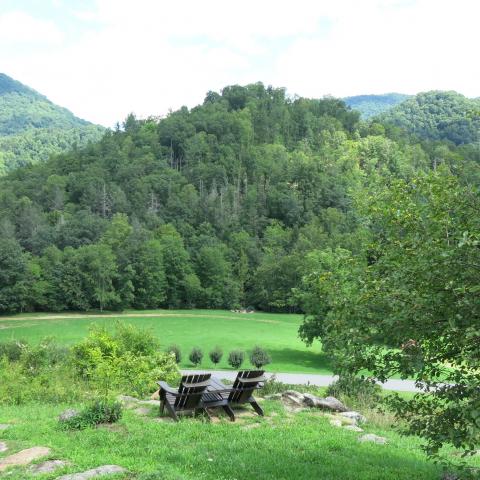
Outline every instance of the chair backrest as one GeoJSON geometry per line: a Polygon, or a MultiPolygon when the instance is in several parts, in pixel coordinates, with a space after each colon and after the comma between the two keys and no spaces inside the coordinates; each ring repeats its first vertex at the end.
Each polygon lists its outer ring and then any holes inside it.
{"type": "Polygon", "coordinates": [[[191,375],[186,375],[182,377],[178,391],[179,395],[175,398],[175,408],[187,410],[194,409],[198,406],[202,398],[202,395],[210,384],[210,380],[211,374],[193,374],[191,375]]]}
{"type": "Polygon", "coordinates": [[[240,404],[248,401],[256,388],[258,388],[259,384],[265,381],[264,371],[254,370],[249,371],[242,371],[238,372],[228,399],[228,402],[240,404]]]}

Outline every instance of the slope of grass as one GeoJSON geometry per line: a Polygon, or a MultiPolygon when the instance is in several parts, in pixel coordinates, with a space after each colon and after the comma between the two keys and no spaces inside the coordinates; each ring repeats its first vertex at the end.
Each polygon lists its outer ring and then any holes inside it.
{"type": "MultiPolygon", "coordinates": [[[[56,417],[66,406],[31,405],[19,407],[1,407],[0,422],[11,422],[12,426],[2,434],[2,440],[7,441],[12,451],[36,445],[46,446],[52,449],[51,458],[68,460],[73,465],[64,472],[76,472],[106,464],[117,464],[128,469],[130,474],[113,478],[136,479],[203,479],[228,480],[249,478],[268,479],[383,480],[421,479],[430,480],[439,478],[440,468],[426,460],[415,439],[401,437],[393,431],[387,431],[388,445],[364,444],[357,441],[359,434],[330,426],[327,418],[310,412],[288,415],[279,402],[264,402],[266,418],[251,417],[232,423],[222,420],[218,423],[206,423],[201,418],[181,420],[178,424],[156,421],[156,409],[148,417],[142,418],[127,410],[121,421],[113,428],[95,428],[74,432],[66,432],[58,429],[56,417]],[[146,476],[154,471],[156,476],[146,476]]],[[[20,468],[9,473],[8,478],[15,480],[34,478],[20,468]]],[[[57,473],[41,477],[47,479],[58,478],[57,473]]],[[[367,426],[365,431],[385,432],[367,426]]]]}
{"type": "Polygon", "coordinates": [[[318,342],[313,347],[307,347],[298,337],[298,328],[302,319],[302,315],[264,313],[238,314],[227,311],[199,310],[156,310],[158,311],[128,312],[121,314],[102,314],[112,316],[102,317],[98,314],[66,314],[50,315],[34,314],[0,318],[0,342],[12,339],[22,339],[35,343],[48,336],[54,336],[58,342],[68,345],[77,342],[84,338],[92,324],[111,326],[117,321],[127,322],[143,328],[151,329],[165,347],[174,343],[180,346],[183,355],[181,367],[186,368],[192,367],[188,359],[189,351],[196,346],[202,348],[205,353],[201,368],[212,368],[213,365],[208,358],[208,351],[217,345],[223,349],[224,356],[217,369],[229,369],[227,362],[228,352],[234,349],[251,350],[253,346],[259,345],[267,349],[272,358],[272,364],[267,368],[271,371],[284,372],[330,373],[329,363],[318,342]]]}

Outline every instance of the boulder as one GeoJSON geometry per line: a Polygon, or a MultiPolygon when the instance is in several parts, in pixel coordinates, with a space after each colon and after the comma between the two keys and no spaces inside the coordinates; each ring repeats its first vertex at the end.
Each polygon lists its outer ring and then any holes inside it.
{"type": "Polygon", "coordinates": [[[341,412],[339,415],[345,418],[351,419],[356,423],[366,423],[367,419],[364,416],[357,412],[353,411],[344,411],[346,412],[341,412]]]}
{"type": "Polygon", "coordinates": [[[340,419],[336,419],[334,418],[330,420],[330,425],[337,427],[342,427],[342,423],[340,419]]]}
{"type": "Polygon", "coordinates": [[[31,447],[33,448],[26,449],[9,456],[0,459],[0,472],[5,470],[11,466],[22,466],[27,465],[33,461],[50,454],[50,449],[45,447],[31,447]]]}
{"type": "Polygon", "coordinates": [[[152,406],[159,407],[159,400],[142,400],[138,402],[141,405],[148,405],[152,406]]]}
{"type": "Polygon", "coordinates": [[[8,429],[11,426],[8,424],[0,424],[0,431],[8,429]]]}
{"type": "Polygon", "coordinates": [[[379,444],[386,444],[388,440],[384,437],[378,436],[374,434],[365,434],[358,438],[359,443],[360,442],[369,442],[379,444]]]}
{"type": "Polygon", "coordinates": [[[126,404],[131,403],[135,403],[139,402],[139,399],[136,398],[131,396],[125,395],[121,395],[117,396],[117,398],[118,401],[126,404]]]}
{"type": "Polygon", "coordinates": [[[127,472],[125,468],[115,465],[104,465],[84,472],[73,474],[68,474],[57,478],[56,480],[87,480],[95,478],[102,476],[110,475],[127,472]]]}
{"type": "Polygon", "coordinates": [[[30,474],[37,475],[51,473],[58,469],[62,468],[69,465],[69,463],[65,461],[61,460],[50,460],[37,464],[33,465],[29,468],[30,474]]]}
{"type": "Polygon", "coordinates": [[[355,425],[347,425],[344,427],[347,431],[348,430],[356,432],[363,432],[363,429],[355,425]]]}
{"type": "Polygon", "coordinates": [[[0,442],[0,452],[4,452],[8,450],[8,447],[6,443],[4,442],[0,442]]]}
{"type": "Polygon", "coordinates": [[[161,392],[157,391],[153,393],[150,398],[152,399],[150,400],[159,400],[160,398],[160,393],[161,392]]]}
{"type": "Polygon", "coordinates": [[[58,419],[60,422],[64,422],[78,416],[81,413],[77,410],[73,409],[67,409],[59,415],[58,419]]]}

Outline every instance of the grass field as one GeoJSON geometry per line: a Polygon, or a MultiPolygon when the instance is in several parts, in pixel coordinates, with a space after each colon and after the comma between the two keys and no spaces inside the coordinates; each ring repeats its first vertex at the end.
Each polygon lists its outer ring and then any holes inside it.
{"type": "MultiPolygon", "coordinates": [[[[218,423],[206,423],[201,418],[181,420],[179,424],[158,422],[156,408],[148,417],[140,417],[127,410],[120,422],[112,428],[95,428],[74,432],[58,430],[56,417],[66,405],[31,405],[19,407],[1,407],[0,422],[10,423],[11,427],[2,433],[2,440],[8,442],[11,452],[33,446],[45,446],[53,449],[50,458],[68,460],[72,465],[63,472],[43,476],[42,479],[54,479],[61,473],[77,472],[107,464],[115,464],[126,468],[132,473],[112,478],[147,480],[180,480],[195,479],[230,480],[250,478],[260,479],[391,480],[432,480],[440,478],[440,468],[425,459],[416,439],[401,437],[391,430],[383,430],[367,424],[365,431],[387,436],[388,445],[364,444],[357,441],[359,434],[331,426],[327,418],[308,411],[292,415],[285,412],[279,402],[267,401],[263,403],[266,414],[264,418],[256,416],[240,418],[234,424],[222,420],[218,423]]],[[[22,480],[32,478],[24,469],[19,468],[6,474],[10,480],[22,480]]]]}
{"type": "Polygon", "coordinates": [[[228,352],[234,349],[251,350],[253,346],[259,345],[267,349],[272,358],[272,364],[267,367],[269,371],[280,372],[331,373],[328,360],[321,350],[321,345],[317,342],[311,347],[307,347],[298,337],[298,328],[302,320],[302,315],[260,313],[238,314],[227,311],[197,310],[158,310],[156,311],[128,311],[121,314],[103,313],[109,317],[102,317],[97,314],[31,314],[8,317],[0,317],[0,342],[12,339],[22,339],[35,343],[48,336],[54,336],[58,342],[68,345],[77,342],[86,336],[90,325],[94,323],[113,327],[116,321],[127,322],[143,328],[151,329],[165,347],[173,343],[181,347],[183,356],[181,367],[186,368],[192,367],[188,359],[188,355],[193,346],[200,347],[204,352],[204,357],[201,367],[212,369],[213,365],[208,358],[208,351],[217,345],[223,349],[224,357],[217,368],[229,369],[227,362],[228,352]]]}

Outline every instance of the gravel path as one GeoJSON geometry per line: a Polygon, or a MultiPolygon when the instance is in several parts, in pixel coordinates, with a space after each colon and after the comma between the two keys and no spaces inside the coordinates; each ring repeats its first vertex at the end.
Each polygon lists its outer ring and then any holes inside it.
{"type": "MultiPolygon", "coordinates": [[[[270,377],[274,374],[278,381],[288,384],[297,385],[304,384],[308,384],[316,386],[327,386],[334,381],[337,377],[330,375],[307,374],[301,373],[266,373],[266,376],[270,377]]],[[[415,392],[420,391],[415,385],[414,381],[408,380],[392,379],[383,384],[379,384],[385,389],[388,390],[408,392],[415,392]]],[[[193,373],[200,373],[207,372],[225,379],[234,381],[236,375],[236,371],[212,370],[182,370],[182,374],[193,373]]]]}

